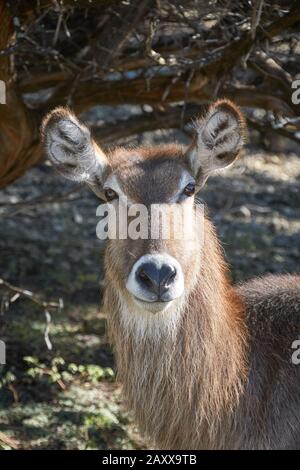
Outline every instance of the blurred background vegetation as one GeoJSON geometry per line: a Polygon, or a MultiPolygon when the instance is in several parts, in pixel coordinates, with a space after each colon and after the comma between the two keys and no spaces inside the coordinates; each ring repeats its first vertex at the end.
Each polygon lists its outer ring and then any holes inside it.
{"type": "Polygon", "coordinates": [[[300,169],[299,148],[300,130],[299,105],[292,98],[292,84],[300,75],[300,5],[298,1],[232,0],[215,1],[185,0],[78,0],[0,1],[0,79],[6,83],[6,105],[0,104],[0,336],[7,346],[7,364],[0,367],[0,448],[67,449],[145,448],[145,443],[122,404],[120,389],[115,380],[114,358],[105,333],[105,317],[101,309],[104,245],[96,237],[96,208],[99,202],[86,188],[62,179],[53,172],[42,151],[39,136],[40,122],[45,113],[57,105],[67,105],[75,110],[92,129],[93,134],[105,148],[117,145],[150,145],[177,140],[183,143],[190,142],[192,116],[201,114],[212,100],[225,96],[237,102],[246,114],[249,126],[249,140],[242,160],[233,168],[211,179],[200,197],[207,205],[218,230],[235,282],[268,272],[299,272],[300,252],[300,169]]]}

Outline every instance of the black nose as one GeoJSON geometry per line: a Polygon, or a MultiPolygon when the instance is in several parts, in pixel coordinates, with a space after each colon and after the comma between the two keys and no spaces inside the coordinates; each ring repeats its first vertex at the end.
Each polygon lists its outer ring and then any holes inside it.
{"type": "Polygon", "coordinates": [[[139,283],[145,288],[149,291],[156,294],[160,298],[169,288],[173,282],[176,276],[176,270],[174,266],[165,264],[161,266],[157,266],[154,262],[148,262],[141,265],[137,271],[136,275],[139,283]]]}

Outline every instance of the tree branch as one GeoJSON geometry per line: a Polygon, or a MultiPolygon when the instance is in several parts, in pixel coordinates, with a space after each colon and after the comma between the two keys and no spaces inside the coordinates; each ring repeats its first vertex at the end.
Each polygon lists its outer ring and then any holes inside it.
{"type": "Polygon", "coordinates": [[[18,295],[18,297],[14,296],[14,301],[20,296],[22,296],[31,300],[32,301],[45,309],[59,309],[63,307],[62,298],[58,301],[47,301],[43,299],[38,295],[26,289],[21,288],[10,283],[1,278],[0,279],[0,287],[2,286],[13,292],[18,295]]]}
{"type": "MultiPolygon", "coordinates": [[[[183,100],[192,101],[206,101],[212,97],[212,84],[218,82],[220,77],[227,73],[244,55],[248,53],[253,43],[251,32],[246,32],[240,40],[232,43],[224,49],[221,57],[214,60],[210,63],[199,67],[194,73],[188,89],[186,85],[190,71],[188,66],[185,73],[176,72],[171,77],[155,76],[150,79],[138,78],[127,80],[110,81],[106,80],[79,82],[72,97],[72,106],[78,112],[85,111],[96,103],[101,104],[150,103],[174,102],[183,100]]],[[[264,29],[257,30],[256,40],[272,37],[300,20],[300,6],[298,2],[287,14],[264,29]]],[[[68,80],[63,86],[59,87],[44,108],[45,111],[54,106],[60,105],[65,102],[71,84],[68,80]]]]}

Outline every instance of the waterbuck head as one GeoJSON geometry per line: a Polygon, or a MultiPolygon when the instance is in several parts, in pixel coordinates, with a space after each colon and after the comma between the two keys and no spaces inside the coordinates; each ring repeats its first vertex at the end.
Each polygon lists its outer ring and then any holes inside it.
{"type": "Polygon", "coordinates": [[[86,182],[97,195],[118,210],[118,228],[125,225],[129,230],[131,224],[135,227],[139,226],[141,237],[130,234],[128,230],[125,237],[117,230],[116,236],[108,242],[106,258],[106,282],[114,286],[122,303],[127,305],[128,311],[153,312],[161,312],[183,301],[185,293],[190,292],[199,274],[201,267],[199,236],[205,223],[196,210],[195,196],[212,172],[230,165],[237,158],[242,147],[245,128],[245,122],[238,108],[232,103],[226,100],[220,100],[213,104],[203,118],[195,120],[195,137],[193,142],[187,149],[177,145],[126,149],[122,148],[106,153],[91,138],[90,131],[67,109],[59,108],[50,113],[44,120],[42,131],[47,154],[59,172],[69,179],[86,182]],[[120,220],[120,208],[128,210],[127,219],[120,220]],[[134,219],[138,214],[139,220],[134,219]]]}

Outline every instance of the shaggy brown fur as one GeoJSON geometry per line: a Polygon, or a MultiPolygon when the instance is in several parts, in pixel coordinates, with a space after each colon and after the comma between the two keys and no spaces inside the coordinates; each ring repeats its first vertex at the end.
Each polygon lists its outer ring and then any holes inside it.
{"type": "Polygon", "coordinates": [[[105,298],[105,304],[108,314],[108,323],[111,339],[116,348],[119,379],[122,383],[129,407],[134,410],[135,416],[141,428],[159,448],[182,449],[229,447],[228,434],[235,426],[234,413],[239,404],[239,399],[246,380],[247,335],[242,304],[226,278],[224,262],[212,226],[206,220],[206,239],[204,256],[198,281],[186,300],[186,304],[180,322],[175,330],[158,338],[145,335],[143,338],[137,338],[134,331],[124,328],[120,319],[120,309],[117,295],[112,280],[110,250],[107,250],[106,265],[107,287],[105,298]]]}
{"type": "Polygon", "coordinates": [[[149,437],[154,446],[164,449],[255,449],[300,448],[300,367],[291,363],[291,343],[299,336],[300,318],[300,276],[274,276],[256,280],[235,289],[228,282],[222,254],[211,223],[206,220],[204,257],[195,287],[188,295],[180,323],[173,331],[162,335],[159,339],[145,335],[142,339],[136,336],[134,329],[125,329],[120,318],[120,305],[110,273],[112,267],[108,248],[106,260],[107,288],[105,298],[110,336],[116,350],[119,380],[123,383],[123,389],[129,408],[132,409],[142,431],[149,437]]]}

